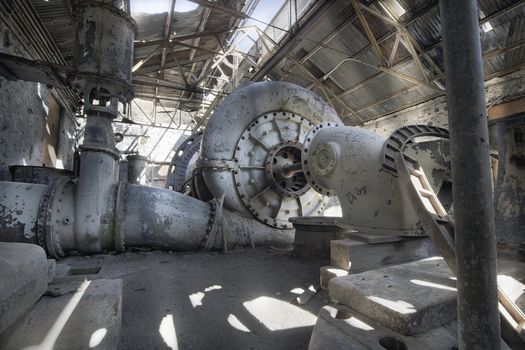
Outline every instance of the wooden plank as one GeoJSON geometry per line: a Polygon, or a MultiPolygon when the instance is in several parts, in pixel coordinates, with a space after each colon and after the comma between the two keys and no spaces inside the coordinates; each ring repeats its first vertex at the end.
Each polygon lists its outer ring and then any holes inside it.
{"type": "Polygon", "coordinates": [[[488,111],[488,118],[489,122],[493,121],[513,115],[521,113],[525,113],[525,97],[523,97],[512,101],[499,104],[492,106],[488,111]]]}

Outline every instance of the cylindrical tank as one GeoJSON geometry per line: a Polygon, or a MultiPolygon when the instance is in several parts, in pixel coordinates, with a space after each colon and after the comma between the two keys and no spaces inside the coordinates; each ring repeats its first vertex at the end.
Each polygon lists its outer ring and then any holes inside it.
{"type": "Polygon", "coordinates": [[[77,73],[74,80],[74,84],[83,89],[86,81],[95,78],[104,83],[98,84],[109,90],[113,96],[132,96],[131,79],[131,68],[133,64],[133,43],[137,27],[135,22],[129,15],[110,4],[99,1],[83,1],[78,8],[77,29],[75,35],[75,51],[73,67],[77,73]]]}

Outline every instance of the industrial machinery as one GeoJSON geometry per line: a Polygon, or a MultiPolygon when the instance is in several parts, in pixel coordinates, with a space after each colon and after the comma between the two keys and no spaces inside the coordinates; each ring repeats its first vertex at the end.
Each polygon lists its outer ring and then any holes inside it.
{"type": "MultiPolygon", "coordinates": [[[[315,93],[290,83],[270,81],[246,84],[225,98],[212,115],[203,134],[190,137],[181,147],[174,160],[175,172],[170,171],[174,188],[181,192],[188,177],[193,176],[194,199],[176,191],[134,185],[146,160],[136,156],[137,174],[128,174],[132,181],[119,181],[119,156],[111,123],[117,114],[118,102],[125,103],[132,98],[131,73],[135,24],[130,16],[106,3],[87,1],[79,8],[74,66],[65,70],[68,82],[82,93],[86,118],[85,135],[81,150],[78,178],[60,176],[48,183],[0,182],[2,241],[28,242],[44,246],[49,255],[58,258],[71,253],[91,254],[109,250],[122,251],[127,247],[135,246],[174,250],[229,248],[236,246],[254,246],[260,244],[289,245],[293,242],[292,217],[323,216],[328,196],[337,195],[343,210],[342,223],[360,231],[401,235],[424,235],[417,218],[401,191],[395,175],[388,173],[384,158],[388,153],[383,148],[384,138],[363,129],[338,126],[342,124],[334,110],[315,93]]],[[[2,63],[13,69],[11,78],[17,76],[18,68],[28,62],[3,58],[2,63]]]]}
{"type": "MultiPolygon", "coordinates": [[[[364,233],[385,234],[400,236],[426,236],[418,215],[414,210],[399,180],[392,153],[406,140],[411,143],[406,152],[418,158],[431,176],[431,182],[436,193],[443,191],[443,195],[448,191],[446,179],[450,177],[450,164],[448,143],[436,141],[419,143],[412,143],[413,137],[448,137],[448,130],[441,128],[424,125],[407,126],[398,130],[387,139],[366,129],[361,128],[320,124],[307,135],[302,153],[302,166],[305,175],[312,187],[322,194],[329,195],[337,195],[341,204],[343,215],[342,222],[347,227],[364,233]]],[[[443,198],[445,203],[450,204],[451,198],[443,198]]]]}
{"type": "MultiPolygon", "coordinates": [[[[309,187],[304,174],[300,173],[302,145],[308,132],[321,122],[334,123],[340,122],[334,111],[315,94],[294,84],[275,82],[250,84],[233,93],[215,111],[202,138],[202,148],[197,166],[214,198],[206,202],[169,190],[135,185],[119,180],[119,156],[111,123],[116,116],[119,102],[125,103],[134,95],[131,86],[131,71],[135,25],[131,17],[107,3],[88,1],[79,6],[74,67],[63,68],[69,84],[83,93],[86,121],[85,133],[81,151],[78,178],[61,176],[47,184],[11,182],[0,182],[2,241],[34,243],[44,247],[50,256],[59,258],[72,253],[91,254],[109,250],[122,251],[127,247],[144,247],[173,250],[206,249],[228,249],[236,246],[275,245],[290,245],[294,239],[288,217],[322,214],[325,198],[309,187]]],[[[42,76],[22,76],[19,69],[26,64],[46,66],[42,63],[3,55],[2,62],[11,71],[10,78],[42,80],[42,76]]],[[[46,83],[61,83],[52,79],[46,83]]]]}
{"type": "Polygon", "coordinates": [[[341,202],[344,214],[342,222],[362,230],[385,231],[406,235],[423,235],[415,215],[407,206],[394,176],[381,170],[383,138],[363,129],[340,127],[341,122],[334,110],[317,95],[301,87],[286,82],[262,82],[246,84],[224,99],[214,112],[203,134],[187,140],[181,153],[175,161],[177,191],[183,189],[191,168],[196,175],[196,199],[174,191],[135,185],[118,179],[118,152],[111,123],[116,116],[119,102],[125,103],[134,95],[130,85],[135,24],[130,16],[106,3],[87,1],[79,8],[74,66],[66,70],[69,83],[81,91],[84,99],[84,113],[87,119],[81,152],[78,178],[62,176],[47,184],[8,182],[0,183],[2,241],[28,242],[44,246],[50,256],[59,258],[71,253],[91,254],[109,250],[121,251],[134,246],[174,250],[203,249],[226,249],[236,246],[254,246],[260,244],[291,245],[294,235],[291,217],[323,216],[328,196],[336,194],[341,202]]]}

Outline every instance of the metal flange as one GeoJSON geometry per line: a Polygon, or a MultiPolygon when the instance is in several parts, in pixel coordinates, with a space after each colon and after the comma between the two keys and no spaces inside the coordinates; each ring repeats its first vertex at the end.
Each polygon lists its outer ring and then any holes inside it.
{"type": "Polygon", "coordinates": [[[310,185],[318,192],[327,196],[332,196],[336,193],[316,182],[311,175],[313,171],[321,175],[325,175],[335,168],[337,161],[337,150],[329,144],[324,144],[316,150],[311,150],[310,146],[313,139],[318,132],[323,129],[340,126],[336,123],[326,122],[328,123],[322,123],[312,128],[306,137],[303,146],[302,162],[304,173],[310,185]]]}

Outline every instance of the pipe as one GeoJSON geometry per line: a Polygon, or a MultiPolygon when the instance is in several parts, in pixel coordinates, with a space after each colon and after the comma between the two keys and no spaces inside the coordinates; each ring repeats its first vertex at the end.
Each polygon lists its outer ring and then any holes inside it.
{"type": "Polygon", "coordinates": [[[6,242],[18,242],[22,241],[27,243],[38,244],[37,229],[37,221],[41,199],[48,186],[41,184],[32,184],[17,182],[0,182],[0,240],[6,242]]]}
{"type": "Polygon", "coordinates": [[[255,219],[242,216],[222,209],[219,202],[214,201],[207,203],[170,190],[122,183],[119,189],[115,233],[117,244],[122,244],[115,250],[122,251],[125,247],[145,247],[159,249],[181,251],[196,250],[201,248],[214,249],[230,249],[234,247],[262,245],[273,245],[289,247],[293,241],[293,232],[272,228],[259,222],[255,219]]]}
{"type": "MultiPolygon", "coordinates": [[[[44,247],[50,256],[60,258],[75,252],[87,254],[99,253],[106,250],[124,251],[126,247],[139,247],[178,251],[185,251],[201,249],[228,249],[239,247],[262,245],[273,245],[287,248],[293,243],[294,232],[270,227],[253,218],[245,217],[222,209],[220,201],[204,202],[170,190],[129,184],[121,181],[114,197],[108,199],[117,207],[100,213],[105,223],[113,229],[106,231],[99,231],[102,236],[92,237],[91,241],[79,235],[76,229],[78,220],[74,204],[78,195],[77,185],[72,181],[62,181],[47,185],[6,182],[0,182],[0,241],[18,242],[38,244],[44,247]]],[[[98,228],[97,220],[90,224],[98,228]]]]}
{"type": "Polygon", "coordinates": [[[126,156],[128,163],[128,168],[127,181],[132,184],[140,184],[144,185],[146,181],[145,177],[145,173],[148,163],[147,157],[142,156],[137,154],[133,155],[126,156]]]}
{"type": "Polygon", "coordinates": [[[488,127],[485,104],[484,86],[477,4],[476,0],[440,0],[440,6],[447,91],[447,100],[450,135],[452,175],[452,187],[454,203],[456,256],[457,260],[458,316],[458,343],[460,349],[501,349],[501,335],[498,308],[496,268],[496,253],[494,219],[489,151],[488,127]]]}
{"type": "Polygon", "coordinates": [[[118,168],[118,151],[115,147],[113,131],[111,125],[112,118],[107,116],[98,116],[90,113],[87,117],[83,144],[81,148],[79,177],[75,189],[74,203],[75,211],[75,233],[77,249],[82,253],[91,254],[99,252],[111,246],[116,193],[119,173],[118,168]]]}
{"type": "MultiPolygon", "coordinates": [[[[76,48],[74,63],[75,73],[71,80],[72,85],[84,91],[84,112],[87,118],[80,158],[79,179],[59,178],[46,185],[0,182],[0,240],[31,243],[43,246],[49,255],[58,258],[74,252],[89,254],[99,253],[105,250],[123,251],[125,246],[148,247],[161,249],[180,250],[223,248],[244,245],[266,244],[291,245],[294,233],[269,227],[250,218],[242,217],[222,210],[224,196],[218,201],[206,203],[169,190],[131,185],[124,182],[119,183],[118,151],[115,147],[114,135],[111,123],[117,114],[118,101],[125,102],[131,97],[131,65],[135,24],[130,17],[106,3],[89,2],[85,7],[81,7],[75,39],[76,48]]],[[[133,179],[139,176],[132,174],[133,179]]]]}

